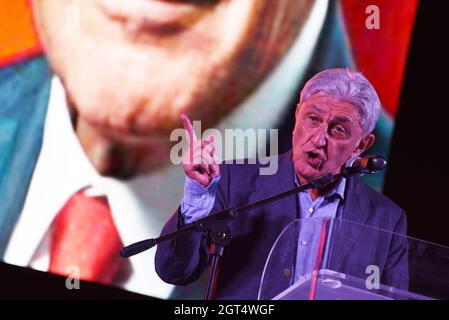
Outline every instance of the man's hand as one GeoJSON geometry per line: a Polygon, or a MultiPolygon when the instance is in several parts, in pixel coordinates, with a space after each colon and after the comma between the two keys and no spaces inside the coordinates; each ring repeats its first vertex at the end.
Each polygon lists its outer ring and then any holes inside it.
{"type": "Polygon", "coordinates": [[[207,188],[213,178],[219,176],[219,166],[214,141],[214,137],[210,136],[208,140],[198,140],[194,131],[191,121],[184,113],[181,117],[188,141],[189,145],[188,151],[183,157],[183,169],[188,177],[196,181],[206,188],[207,188]]]}

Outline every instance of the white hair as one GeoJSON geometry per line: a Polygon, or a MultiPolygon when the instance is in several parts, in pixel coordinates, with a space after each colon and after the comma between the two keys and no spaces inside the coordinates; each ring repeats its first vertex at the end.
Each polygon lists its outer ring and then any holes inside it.
{"type": "Polygon", "coordinates": [[[372,132],[379,117],[381,112],[381,104],[378,96],[374,88],[371,84],[360,72],[347,68],[339,68],[335,69],[328,69],[317,74],[307,82],[301,92],[300,99],[300,104],[308,99],[315,93],[323,93],[328,95],[333,99],[350,103],[358,109],[361,117],[361,126],[365,134],[372,132]]]}

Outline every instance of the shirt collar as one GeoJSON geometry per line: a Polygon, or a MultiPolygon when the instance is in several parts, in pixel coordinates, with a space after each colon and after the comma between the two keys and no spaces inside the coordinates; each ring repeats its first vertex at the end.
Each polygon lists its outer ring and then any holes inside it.
{"type": "MultiPolygon", "coordinates": [[[[342,201],[343,200],[346,198],[344,196],[346,184],[346,178],[342,177],[339,181],[337,185],[335,186],[325,194],[321,197],[327,198],[335,195],[339,197],[342,201]]],[[[300,186],[299,182],[295,173],[294,174],[294,181],[296,186],[300,186]]],[[[303,191],[306,192],[308,191],[303,191]]]]}
{"type": "Polygon", "coordinates": [[[165,217],[159,217],[149,205],[145,198],[154,183],[149,176],[142,175],[126,181],[100,175],[96,170],[84,152],[73,128],[70,117],[63,87],[58,77],[54,76],[52,83],[52,92],[50,98],[48,116],[44,136],[44,142],[41,153],[44,157],[40,162],[46,163],[54,169],[45,172],[49,186],[57,186],[64,191],[64,198],[69,197],[79,190],[87,187],[87,195],[98,196],[103,195],[108,197],[110,207],[120,235],[125,244],[150,236],[157,236],[164,223],[165,217]],[[148,223],[142,223],[138,226],[130,225],[130,218],[127,223],[123,217],[132,215],[141,218],[134,220],[148,221],[148,223]]]}
{"type": "MultiPolygon", "coordinates": [[[[49,103],[44,130],[43,143],[30,185],[24,207],[11,237],[5,256],[5,261],[15,264],[25,266],[30,265],[32,257],[44,239],[54,218],[70,197],[77,192],[88,187],[87,195],[97,196],[102,195],[106,196],[110,206],[113,219],[123,244],[127,245],[148,238],[158,236],[167,217],[168,210],[162,211],[164,215],[160,215],[151,205],[151,194],[157,185],[157,175],[142,176],[126,181],[101,176],[97,172],[84,152],[72,126],[64,90],[59,78],[55,76],[52,81],[49,103]]],[[[125,285],[126,289],[159,297],[167,298],[172,290],[172,286],[162,282],[157,276],[154,269],[154,249],[145,255],[136,255],[130,259],[134,272],[130,279],[125,285]]],[[[160,198],[171,205],[168,201],[159,194],[160,198]]]]}

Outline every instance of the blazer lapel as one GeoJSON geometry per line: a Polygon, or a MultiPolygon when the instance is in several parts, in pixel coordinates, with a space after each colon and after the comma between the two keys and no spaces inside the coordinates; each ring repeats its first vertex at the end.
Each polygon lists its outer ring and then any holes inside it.
{"type": "MultiPolygon", "coordinates": [[[[290,150],[279,157],[278,173],[274,175],[270,185],[266,186],[273,191],[268,193],[273,195],[277,193],[289,190],[295,187],[294,178],[294,172],[292,160],[292,151],[290,150]]],[[[282,199],[271,203],[273,212],[277,212],[277,215],[283,217],[284,223],[283,227],[294,220],[299,218],[298,200],[297,195],[292,195],[282,199]]]]}
{"type": "Polygon", "coordinates": [[[0,69],[0,204],[0,258],[3,257],[8,241],[22,209],[28,188],[41,147],[43,131],[50,90],[51,73],[45,58],[39,57],[0,69]]]}
{"type": "Polygon", "coordinates": [[[14,143],[16,136],[18,124],[14,119],[0,118],[0,178],[0,185],[3,178],[6,174],[6,167],[9,162],[12,155],[14,143]]]}
{"type": "Polygon", "coordinates": [[[358,183],[362,183],[353,178],[349,178],[346,190],[344,207],[341,219],[335,219],[331,226],[332,230],[331,245],[333,254],[330,258],[330,267],[335,271],[341,271],[341,269],[345,260],[351,252],[357,242],[359,235],[369,216],[368,208],[364,204],[367,196],[363,188],[358,187],[358,183]]]}
{"type": "MultiPolygon", "coordinates": [[[[267,214],[272,215],[278,226],[274,235],[273,241],[270,246],[276,245],[276,252],[270,257],[269,272],[275,281],[271,281],[271,283],[268,278],[264,280],[270,283],[264,285],[264,291],[267,296],[274,296],[281,292],[293,284],[297,242],[290,243],[295,240],[295,234],[296,230],[289,224],[299,218],[299,209],[298,196],[294,194],[270,204],[267,208],[267,214]],[[274,241],[282,236],[281,244],[274,241]],[[290,226],[289,231],[283,233],[283,231],[290,226]]],[[[295,187],[294,178],[294,172],[292,160],[292,152],[291,150],[279,157],[279,166],[277,174],[273,176],[268,187],[272,191],[268,194],[273,194],[289,190],[295,187]]]]}

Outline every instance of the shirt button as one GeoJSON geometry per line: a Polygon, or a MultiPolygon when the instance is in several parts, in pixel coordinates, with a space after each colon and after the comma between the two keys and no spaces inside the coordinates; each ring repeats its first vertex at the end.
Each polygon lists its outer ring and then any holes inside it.
{"type": "Polygon", "coordinates": [[[313,213],[314,209],[313,208],[309,208],[309,211],[308,209],[309,213],[313,213]]]}
{"type": "Polygon", "coordinates": [[[302,246],[306,246],[307,244],[307,242],[303,240],[301,240],[300,243],[302,246]]]}
{"type": "Polygon", "coordinates": [[[290,275],[291,273],[289,268],[284,268],[283,271],[283,275],[286,277],[290,277],[290,275]]]}

